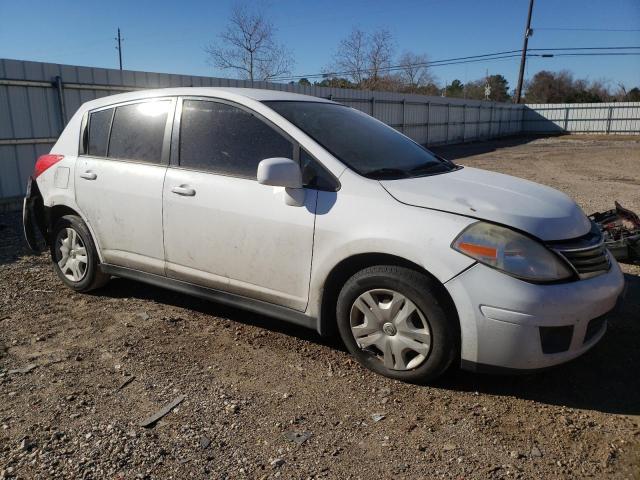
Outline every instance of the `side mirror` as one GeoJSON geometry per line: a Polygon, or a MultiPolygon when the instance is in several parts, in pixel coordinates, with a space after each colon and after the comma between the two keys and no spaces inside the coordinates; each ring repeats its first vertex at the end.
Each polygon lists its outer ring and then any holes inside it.
{"type": "Polygon", "coordinates": [[[300,206],[304,205],[305,192],[303,188],[302,177],[302,173],[299,165],[293,160],[286,158],[269,158],[261,161],[258,165],[257,174],[257,179],[260,184],[285,188],[285,204],[293,206],[300,206]]]}
{"type": "Polygon", "coordinates": [[[258,165],[257,174],[257,179],[260,184],[273,186],[277,186],[289,188],[302,188],[302,174],[299,165],[291,159],[285,158],[269,158],[261,161],[258,165]]]}

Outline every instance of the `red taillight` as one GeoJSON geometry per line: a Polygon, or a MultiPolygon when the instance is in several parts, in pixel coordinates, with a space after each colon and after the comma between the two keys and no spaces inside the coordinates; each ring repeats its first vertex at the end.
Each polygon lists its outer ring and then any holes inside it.
{"type": "Polygon", "coordinates": [[[64,158],[63,155],[50,154],[46,154],[39,157],[35,165],[34,169],[33,178],[35,179],[50,167],[64,158]]]}

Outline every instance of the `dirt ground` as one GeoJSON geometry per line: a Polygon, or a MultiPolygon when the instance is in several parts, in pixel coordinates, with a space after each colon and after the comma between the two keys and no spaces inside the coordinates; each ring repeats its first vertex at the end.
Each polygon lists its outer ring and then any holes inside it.
{"type": "MultiPolygon", "coordinates": [[[[336,339],[321,339],[314,333],[263,317],[126,280],[114,279],[106,288],[85,296],[63,288],[51,269],[47,255],[29,256],[21,245],[19,214],[0,215],[0,478],[411,478],[640,478],[640,267],[624,265],[629,292],[621,313],[612,319],[603,342],[578,360],[545,373],[521,376],[488,376],[455,371],[433,387],[404,384],[369,373],[354,362],[336,339]],[[140,421],[183,394],[182,403],[150,429],[139,426],[140,421]]],[[[551,139],[516,139],[440,148],[438,152],[460,163],[517,175],[561,189],[576,199],[587,212],[612,208],[614,199],[640,212],[640,139],[566,137],[551,139]]]]}

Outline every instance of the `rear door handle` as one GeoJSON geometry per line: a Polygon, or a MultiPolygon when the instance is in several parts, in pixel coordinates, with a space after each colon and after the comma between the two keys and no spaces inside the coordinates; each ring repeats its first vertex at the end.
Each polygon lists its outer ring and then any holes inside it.
{"type": "Polygon", "coordinates": [[[175,186],[170,190],[174,193],[178,195],[185,196],[195,196],[196,192],[195,189],[185,186],[175,186]]]}
{"type": "Polygon", "coordinates": [[[78,175],[82,178],[88,180],[96,180],[97,178],[97,174],[93,172],[87,171],[86,171],[78,175]]]}

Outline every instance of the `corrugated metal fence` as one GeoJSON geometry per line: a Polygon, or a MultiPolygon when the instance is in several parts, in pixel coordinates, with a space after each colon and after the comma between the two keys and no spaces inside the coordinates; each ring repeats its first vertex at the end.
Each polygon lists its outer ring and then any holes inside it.
{"type": "Polygon", "coordinates": [[[640,102],[621,102],[619,103],[594,103],[572,104],[527,104],[524,112],[523,123],[523,133],[592,133],[615,134],[640,134],[640,102]]]}
{"type": "Polygon", "coordinates": [[[289,91],[332,99],[368,113],[403,132],[421,144],[430,145],[462,142],[516,134],[522,130],[522,105],[394,93],[255,82],[217,78],[95,68],[35,62],[0,59],[0,205],[23,195],[26,181],[38,156],[49,151],[67,121],[82,103],[96,98],[138,89],[186,86],[220,86],[264,88],[289,91]]]}

